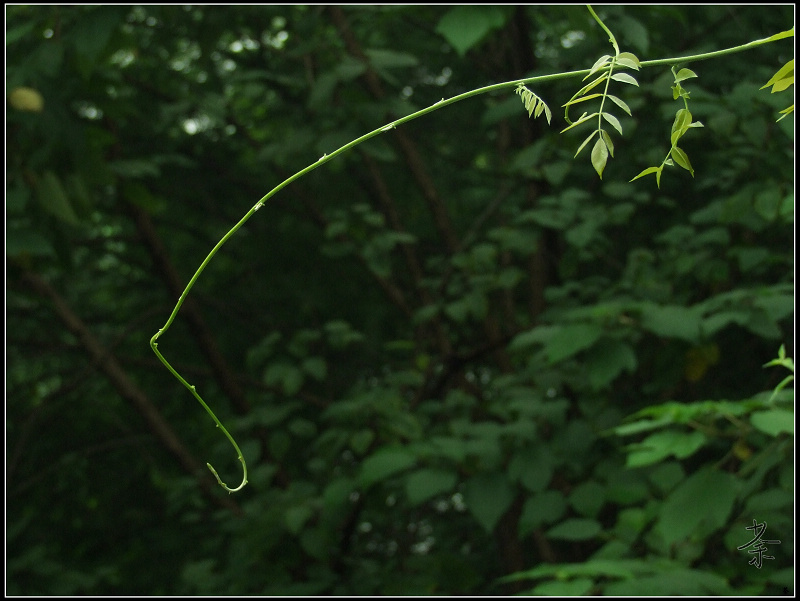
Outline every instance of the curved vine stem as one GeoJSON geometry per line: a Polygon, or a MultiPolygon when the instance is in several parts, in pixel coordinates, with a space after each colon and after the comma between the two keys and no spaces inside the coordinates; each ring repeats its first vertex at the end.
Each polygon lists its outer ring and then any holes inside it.
{"type": "MultiPolygon", "coordinates": [[[[286,186],[336,157],[358,145],[376,136],[394,129],[398,126],[465,99],[487,93],[515,87],[525,84],[539,83],[583,76],[592,73],[592,68],[549,75],[529,77],[482,87],[457,95],[449,99],[442,99],[433,105],[396,120],[372,131],[346,144],[329,154],[324,154],[321,158],[285,180],[274,188],[258,201],[219,241],[213,248],[192,277],[179,299],[165,325],[150,339],[150,346],[159,359],[176,378],[187,388],[203,407],[232,444],[243,467],[243,480],[237,488],[230,488],[223,482],[214,468],[207,463],[208,467],[222,487],[230,493],[241,490],[247,483],[247,466],[240,449],[234,439],[194,388],[170,364],[159,351],[157,341],[170,327],[188,294],[203,271],[219,250],[250,218],[269,199],[286,186]]],[[[766,43],[793,36],[793,29],[766,38],[728,49],[692,56],[646,61],[640,63],[641,67],[703,60],[751,49],[766,43]]],[[[589,5],[589,11],[608,34],[615,50],[619,52],[614,36],[596,15],[589,5]]]]}
{"type": "Polygon", "coordinates": [[[194,277],[182,294],[178,304],[163,328],[158,331],[151,339],[150,344],[154,352],[161,361],[174,376],[187,388],[205,409],[214,421],[231,443],[236,451],[238,460],[241,462],[243,470],[243,478],[241,484],[235,488],[230,488],[221,479],[217,472],[210,463],[205,463],[221,486],[230,493],[241,490],[247,483],[247,468],[245,460],[241,451],[238,445],[233,438],[214,413],[197,392],[195,386],[190,384],[171,366],[158,349],[158,344],[156,341],[162,333],[168,329],[175,317],[179,308],[188,292],[201,270],[198,270],[194,277]]]}
{"type": "Polygon", "coordinates": [[[590,5],[586,5],[588,10],[592,16],[606,33],[609,35],[609,41],[612,45],[615,51],[615,57],[619,56],[620,52],[615,36],[613,34],[598,16],[590,5]]]}

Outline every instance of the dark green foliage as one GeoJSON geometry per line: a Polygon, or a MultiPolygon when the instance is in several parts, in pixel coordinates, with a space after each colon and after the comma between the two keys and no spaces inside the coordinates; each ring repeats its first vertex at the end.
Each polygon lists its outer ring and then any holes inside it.
{"type": "MultiPolygon", "coordinates": [[[[559,110],[585,83],[576,78],[473,97],[382,134],[281,190],[224,246],[202,275],[160,349],[212,406],[248,459],[249,485],[233,496],[220,491],[203,465],[209,460],[229,484],[241,473],[227,439],[148,348],[193,272],[220,238],[272,187],[350,140],[445,98],[488,84],[591,67],[611,50],[607,36],[583,7],[310,6],[128,7],[9,6],[7,10],[7,593],[14,595],[484,595],[528,591],[549,595],[749,595],[793,593],[793,388],[785,387],[793,333],[793,115],[776,123],[791,94],[759,89],[793,58],[791,38],[701,63],[631,70],[638,86],[614,79],[592,161],[573,157],[586,135],[567,128],[559,110]],[[748,565],[752,520],[767,524],[765,539],[777,539],[761,569],[748,565]],[[628,182],[667,155],[681,168],[628,182]],[[787,354],[764,369],[783,343],[787,354]]],[[[790,6],[603,6],[597,11],[624,50],[642,61],[720,50],[785,31],[794,17],[790,6]]]]}

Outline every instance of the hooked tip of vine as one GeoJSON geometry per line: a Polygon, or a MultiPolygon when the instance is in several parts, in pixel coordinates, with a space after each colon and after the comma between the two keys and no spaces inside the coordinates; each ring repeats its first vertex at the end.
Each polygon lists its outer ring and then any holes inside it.
{"type": "Polygon", "coordinates": [[[237,487],[232,489],[225,484],[221,479],[217,472],[210,463],[206,463],[207,466],[212,473],[215,477],[219,485],[225,489],[229,494],[240,490],[248,483],[247,478],[247,472],[246,465],[242,456],[240,456],[239,459],[242,463],[244,471],[243,480],[241,484],[237,487]]]}

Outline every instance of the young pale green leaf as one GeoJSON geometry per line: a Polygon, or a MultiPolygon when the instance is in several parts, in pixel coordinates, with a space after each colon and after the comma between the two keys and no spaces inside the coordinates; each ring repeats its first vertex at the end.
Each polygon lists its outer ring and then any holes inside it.
{"type": "Polygon", "coordinates": [[[639,85],[636,79],[630,75],[626,73],[616,73],[611,76],[612,79],[625,83],[637,86],[639,85]]]}
{"type": "Polygon", "coordinates": [[[604,55],[598,59],[591,69],[589,73],[584,79],[584,81],[593,75],[597,71],[605,66],[611,61],[612,57],[609,55],[604,55]]]}
{"type": "Polygon", "coordinates": [[[573,97],[573,99],[584,95],[589,91],[601,83],[607,80],[608,75],[607,73],[602,75],[585,86],[580,89],[573,97]]]}
{"type": "Polygon", "coordinates": [[[575,98],[561,106],[566,107],[572,105],[595,98],[603,96],[603,94],[597,93],[586,96],[584,96],[577,98],[575,98]]]}
{"type": "Polygon", "coordinates": [[[671,155],[675,162],[681,167],[689,171],[693,177],[694,175],[694,171],[688,158],[688,157],[684,151],[676,146],[671,149],[671,155]]]}
{"type": "Polygon", "coordinates": [[[673,132],[680,131],[685,132],[689,125],[692,121],[692,116],[690,111],[684,108],[680,108],[676,113],[676,115],[671,131],[673,132]]]}
{"type": "Polygon", "coordinates": [[[687,109],[683,108],[678,110],[671,130],[671,143],[673,147],[677,142],[685,133],[689,128],[692,121],[692,115],[687,109]]]}
{"type": "Polygon", "coordinates": [[[623,52],[618,55],[616,59],[616,64],[636,70],[639,70],[640,66],[640,62],[638,58],[631,53],[627,52],[623,52]]]}
{"type": "Polygon", "coordinates": [[[622,130],[621,125],[617,118],[612,115],[608,113],[603,113],[603,118],[607,121],[621,134],[623,133],[622,130]]]}
{"type": "Polygon", "coordinates": [[[635,181],[635,180],[650,174],[653,173],[657,173],[657,179],[664,167],[649,167],[642,171],[638,175],[631,179],[629,183],[635,181]]]}
{"type": "Polygon", "coordinates": [[[794,37],[794,26],[792,29],[781,32],[770,37],[767,41],[772,42],[789,37],[794,37]]]}
{"type": "Polygon", "coordinates": [[[622,100],[616,96],[612,95],[608,95],[606,96],[626,112],[630,116],[632,116],[631,110],[627,104],[622,100]]]}
{"type": "Polygon", "coordinates": [[[548,126],[551,122],[552,115],[551,111],[547,105],[542,101],[540,101],[540,107],[537,109],[535,117],[538,117],[541,113],[543,109],[548,123],[548,126]]]}
{"type": "MultiPolygon", "coordinates": [[[[779,69],[765,85],[759,89],[764,89],[770,86],[775,86],[780,82],[790,79],[792,84],[793,82],[794,59],[792,59],[779,69]]],[[[773,87],[772,93],[779,91],[773,87]]],[[[784,89],[789,86],[787,85],[780,89],[784,89]]]]}
{"type": "Polygon", "coordinates": [[[538,118],[544,110],[545,109],[545,105],[544,104],[540,102],[536,108],[534,114],[534,118],[538,118]]]}
{"type": "Polygon", "coordinates": [[[544,112],[550,125],[552,114],[549,108],[543,100],[537,96],[525,86],[521,84],[516,88],[516,93],[520,95],[526,110],[529,112],[529,116],[536,118],[540,116],[544,112]]]}
{"type": "Polygon", "coordinates": [[[608,148],[609,153],[612,158],[614,157],[614,147],[613,142],[609,134],[605,130],[601,130],[601,136],[605,143],[608,148]]]}
{"type": "Polygon", "coordinates": [[[602,174],[607,162],[609,154],[608,149],[602,136],[596,142],[591,154],[591,161],[601,180],[602,180],[602,174]]]}
{"type": "Polygon", "coordinates": [[[598,132],[598,130],[594,130],[584,141],[578,149],[575,154],[573,158],[577,157],[578,155],[582,150],[593,138],[598,132]]]}
{"type": "Polygon", "coordinates": [[[687,99],[689,98],[689,92],[685,91],[679,83],[671,87],[673,94],[673,100],[680,98],[678,97],[683,97],[687,99]]]}
{"type": "Polygon", "coordinates": [[[793,72],[792,75],[789,77],[784,78],[776,82],[773,86],[771,93],[774,93],[782,91],[793,85],[794,81],[793,72]]]}
{"type": "Polygon", "coordinates": [[[689,69],[683,67],[675,76],[675,83],[691,78],[695,78],[698,77],[696,73],[689,69]]]}
{"type": "MultiPolygon", "coordinates": [[[[771,93],[782,91],[793,85],[794,81],[794,59],[788,62],[780,69],[775,74],[761,89],[771,86],[773,86],[771,93]]],[[[778,112],[783,115],[777,121],[781,120],[793,112],[794,104],[778,112]]],[[[790,33],[793,35],[793,28],[790,33]]]]}
{"type": "Polygon", "coordinates": [[[559,133],[563,133],[574,127],[581,124],[586,121],[589,120],[598,115],[598,113],[597,112],[587,115],[586,113],[577,121],[573,123],[566,128],[559,133]]]}

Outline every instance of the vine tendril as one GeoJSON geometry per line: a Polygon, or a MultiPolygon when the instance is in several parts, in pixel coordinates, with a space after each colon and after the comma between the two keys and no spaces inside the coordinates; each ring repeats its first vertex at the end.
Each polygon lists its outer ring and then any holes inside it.
{"type": "Polygon", "coordinates": [[[241,490],[247,483],[247,467],[242,453],[238,445],[233,438],[214,413],[197,392],[195,386],[189,384],[169,363],[163,356],[158,349],[158,344],[156,341],[161,334],[166,331],[173,320],[188,290],[191,285],[192,281],[182,296],[176,308],[165,326],[156,333],[151,339],[150,344],[153,351],[167,368],[193,395],[198,400],[231,443],[236,451],[238,460],[241,462],[243,470],[243,478],[241,484],[235,488],[231,488],[223,482],[217,472],[210,463],[205,463],[215,477],[219,485],[223,487],[229,493],[235,492],[241,490]]]}

